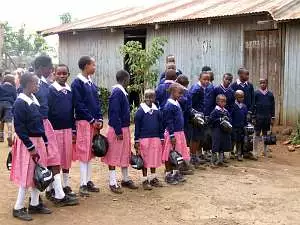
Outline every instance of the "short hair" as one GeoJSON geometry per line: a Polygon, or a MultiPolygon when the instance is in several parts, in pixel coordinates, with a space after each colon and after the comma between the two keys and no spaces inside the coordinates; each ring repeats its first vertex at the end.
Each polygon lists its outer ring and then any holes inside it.
{"type": "Polygon", "coordinates": [[[172,58],[174,58],[174,61],[171,61],[171,62],[176,62],[175,61],[175,55],[171,54],[170,54],[166,56],[166,61],[167,63],[170,62],[169,60],[167,59],[172,58]]]}
{"type": "Polygon", "coordinates": [[[189,82],[188,77],[184,75],[179,75],[176,80],[176,82],[184,86],[188,86],[189,82]]]}
{"type": "Polygon", "coordinates": [[[7,82],[13,85],[14,87],[15,85],[15,79],[14,75],[10,74],[8,74],[4,76],[3,79],[3,83],[6,82],[7,82]]]}
{"type": "Polygon", "coordinates": [[[92,61],[92,57],[88,56],[83,56],[79,59],[78,63],[79,69],[83,71],[85,69],[86,65],[89,65],[92,61]]]}
{"type": "Polygon", "coordinates": [[[246,68],[242,67],[240,69],[239,67],[237,74],[238,72],[238,76],[239,75],[243,73],[245,73],[249,74],[249,72],[246,68]]]}
{"type": "Polygon", "coordinates": [[[266,78],[261,78],[259,79],[259,83],[260,83],[264,81],[267,83],[268,83],[268,79],[266,78]]]}
{"type": "Polygon", "coordinates": [[[203,66],[202,68],[202,72],[205,72],[212,71],[211,67],[207,66],[203,66]]]}
{"type": "Polygon", "coordinates": [[[32,79],[35,74],[30,72],[26,72],[21,76],[20,80],[20,84],[23,88],[27,88],[26,87],[29,82],[31,82],[32,79]]]}
{"type": "Polygon", "coordinates": [[[58,64],[55,68],[54,70],[55,74],[59,66],[60,67],[66,67],[69,74],[69,67],[65,64],[58,64]]]}
{"type": "Polygon", "coordinates": [[[177,77],[176,70],[170,69],[168,70],[167,70],[165,74],[166,80],[174,80],[175,81],[177,77]]]}
{"type": "Polygon", "coordinates": [[[201,72],[199,77],[202,78],[203,75],[206,74],[210,76],[209,72],[207,71],[203,71],[201,72]]]}
{"type": "Polygon", "coordinates": [[[233,78],[233,75],[230,73],[225,73],[223,76],[224,79],[225,77],[226,76],[233,78]]]}
{"type": "Polygon", "coordinates": [[[45,55],[41,55],[41,56],[36,57],[34,61],[34,69],[37,70],[41,67],[52,67],[52,60],[49,56],[45,55]]]}
{"type": "Polygon", "coordinates": [[[117,82],[122,82],[126,79],[124,78],[128,78],[130,77],[129,73],[125,70],[121,69],[123,70],[119,70],[116,74],[116,78],[117,82]]]}
{"type": "Polygon", "coordinates": [[[181,84],[177,83],[172,83],[174,84],[171,84],[167,91],[170,93],[173,93],[171,92],[177,89],[179,89],[183,91],[184,89],[184,88],[181,84]]]}
{"type": "Polygon", "coordinates": [[[238,95],[243,95],[244,97],[244,92],[241,90],[237,90],[235,93],[235,97],[240,96],[238,95]]]}
{"type": "Polygon", "coordinates": [[[219,94],[218,96],[217,94],[216,101],[217,102],[219,102],[220,98],[225,98],[226,101],[227,99],[227,97],[223,94],[219,94]]]}
{"type": "Polygon", "coordinates": [[[155,95],[155,91],[152,89],[148,89],[146,90],[145,91],[144,96],[149,95],[155,95]]]}

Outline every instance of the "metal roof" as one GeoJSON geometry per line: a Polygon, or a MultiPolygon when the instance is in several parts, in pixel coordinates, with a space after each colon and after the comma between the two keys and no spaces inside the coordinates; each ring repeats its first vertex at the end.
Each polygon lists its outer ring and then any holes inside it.
{"type": "Polygon", "coordinates": [[[197,19],[223,17],[247,14],[263,13],[267,13],[271,15],[275,21],[280,21],[300,19],[300,0],[171,0],[166,2],[161,3],[147,7],[135,7],[120,9],[108,12],[92,17],[80,20],[41,31],[42,35],[48,35],[79,30],[85,30],[101,28],[118,27],[158,23],[181,21],[197,19]]]}

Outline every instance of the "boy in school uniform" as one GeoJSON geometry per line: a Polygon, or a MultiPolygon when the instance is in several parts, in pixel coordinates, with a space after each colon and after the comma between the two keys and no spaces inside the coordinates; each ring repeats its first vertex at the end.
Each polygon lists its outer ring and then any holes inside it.
{"type": "MultiPolygon", "coordinates": [[[[176,68],[175,56],[173,55],[170,55],[166,56],[166,67],[168,67],[168,65],[175,65],[176,75],[177,77],[182,74],[182,71],[181,70],[176,68]]],[[[160,84],[163,83],[166,77],[166,71],[162,73],[161,72],[160,78],[160,82],[159,82],[160,84]]]]}

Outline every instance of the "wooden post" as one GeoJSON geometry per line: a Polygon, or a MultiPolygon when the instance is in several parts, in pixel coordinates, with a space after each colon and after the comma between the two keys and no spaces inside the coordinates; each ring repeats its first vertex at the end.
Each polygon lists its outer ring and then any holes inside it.
{"type": "Polygon", "coordinates": [[[0,20],[0,68],[2,67],[3,63],[3,59],[4,51],[3,53],[4,39],[4,34],[5,34],[4,30],[5,32],[4,25],[0,20]]]}

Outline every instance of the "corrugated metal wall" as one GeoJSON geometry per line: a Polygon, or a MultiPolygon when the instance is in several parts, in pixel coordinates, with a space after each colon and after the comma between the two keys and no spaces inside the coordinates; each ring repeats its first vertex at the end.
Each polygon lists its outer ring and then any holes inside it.
{"type": "Polygon", "coordinates": [[[287,24],[286,27],[285,55],[284,76],[284,102],[283,100],[284,108],[283,112],[284,116],[284,123],[290,125],[295,124],[299,116],[300,120],[300,24],[287,24]]]}
{"type": "Polygon", "coordinates": [[[80,72],[77,63],[80,57],[84,55],[88,55],[94,57],[96,61],[97,67],[96,74],[93,78],[98,85],[103,87],[110,88],[115,82],[115,75],[117,71],[123,68],[123,59],[119,52],[119,48],[124,42],[124,35],[122,30],[117,31],[112,33],[110,30],[102,30],[98,31],[80,32],[76,34],[69,33],[65,34],[61,34],[59,38],[59,62],[67,64],[70,68],[71,73],[73,77],[80,72]]]}

